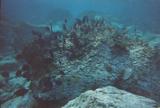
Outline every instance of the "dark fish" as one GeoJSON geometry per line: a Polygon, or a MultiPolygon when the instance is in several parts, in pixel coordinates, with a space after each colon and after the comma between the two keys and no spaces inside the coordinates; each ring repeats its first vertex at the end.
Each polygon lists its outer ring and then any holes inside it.
{"type": "Polygon", "coordinates": [[[26,72],[23,72],[22,76],[28,80],[31,80],[32,74],[32,73],[28,71],[24,71],[26,72]]]}
{"type": "Polygon", "coordinates": [[[16,55],[15,59],[18,60],[22,59],[23,57],[24,56],[20,53],[16,54],[16,55]]]}
{"type": "Polygon", "coordinates": [[[29,91],[27,89],[23,88],[18,88],[20,89],[16,90],[14,94],[18,96],[23,96],[29,91]]]}
{"type": "Polygon", "coordinates": [[[21,70],[17,70],[16,73],[17,78],[18,77],[21,76],[22,72],[21,70]]]}
{"type": "Polygon", "coordinates": [[[52,89],[53,85],[51,79],[48,77],[41,79],[39,83],[40,88],[44,91],[47,91],[52,89]]]}
{"type": "Polygon", "coordinates": [[[7,69],[4,69],[2,73],[1,74],[3,77],[8,78],[9,77],[9,73],[7,69]]]}
{"type": "Polygon", "coordinates": [[[22,70],[27,71],[31,70],[30,69],[30,65],[26,63],[27,64],[23,64],[22,69],[22,70]]]}

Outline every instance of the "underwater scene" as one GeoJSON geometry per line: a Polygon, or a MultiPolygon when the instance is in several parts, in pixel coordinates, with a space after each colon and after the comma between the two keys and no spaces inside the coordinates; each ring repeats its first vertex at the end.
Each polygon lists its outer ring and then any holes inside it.
{"type": "Polygon", "coordinates": [[[160,108],[160,0],[0,0],[0,108],[160,108]]]}

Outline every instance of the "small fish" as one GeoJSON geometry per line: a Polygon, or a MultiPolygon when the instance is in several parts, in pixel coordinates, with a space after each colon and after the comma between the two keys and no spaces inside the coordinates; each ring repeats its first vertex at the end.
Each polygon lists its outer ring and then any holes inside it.
{"type": "Polygon", "coordinates": [[[28,71],[24,71],[22,74],[22,76],[28,80],[31,80],[32,76],[32,73],[28,71]]]}
{"type": "Polygon", "coordinates": [[[5,68],[1,74],[3,77],[8,78],[9,76],[9,71],[5,68]]]}
{"type": "Polygon", "coordinates": [[[27,63],[25,64],[23,64],[22,69],[22,70],[27,71],[31,70],[30,69],[30,65],[27,63]]]}
{"type": "Polygon", "coordinates": [[[18,77],[22,75],[22,71],[21,70],[17,70],[16,73],[17,78],[18,77]]]}
{"type": "Polygon", "coordinates": [[[20,89],[16,90],[14,94],[18,96],[23,96],[29,91],[27,89],[23,88],[18,88],[20,89]]]}

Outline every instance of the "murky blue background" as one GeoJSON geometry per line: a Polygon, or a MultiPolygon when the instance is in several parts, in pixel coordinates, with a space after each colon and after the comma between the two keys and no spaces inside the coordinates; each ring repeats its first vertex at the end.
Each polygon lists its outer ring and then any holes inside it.
{"type": "Polygon", "coordinates": [[[160,33],[160,0],[4,0],[4,10],[6,15],[13,21],[25,21],[37,24],[41,24],[53,19],[57,20],[62,18],[64,13],[64,16],[69,14],[73,17],[77,17],[79,15],[83,12],[88,11],[97,11],[107,15],[108,17],[117,22],[119,22],[126,25],[130,25],[138,27],[139,29],[151,32],[160,33]]]}

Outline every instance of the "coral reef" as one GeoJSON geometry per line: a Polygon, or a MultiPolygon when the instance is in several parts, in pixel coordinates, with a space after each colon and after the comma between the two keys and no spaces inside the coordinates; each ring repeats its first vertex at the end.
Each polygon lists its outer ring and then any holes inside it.
{"type": "MultiPolygon", "coordinates": [[[[158,46],[157,48],[159,42],[154,43],[146,38],[147,39],[141,38],[145,36],[142,34],[131,33],[127,28],[119,28],[106,21],[102,16],[96,15],[85,15],[80,18],[77,18],[71,27],[68,27],[68,21],[66,18],[61,25],[56,25],[56,28],[53,23],[43,27],[39,27],[23,23],[19,25],[13,26],[4,23],[2,29],[4,29],[4,25],[10,28],[5,27],[7,31],[14,35],[14,40],[6,40],[8,46],[13,48],[5,52],[10,52],[12,56],[8,55],[8,59],[3,56],[0,59],[0,102],[5,103],[11,99],[19,99],[19,97],[23,98],[29,94],[38,102],[38,108],[51,107],[56,107],[58,102],[58,106],[62,106],[68,101],[78,96],[83,92],[90,89],[94,90],[101,87],[112,85],[118,88],[159,101],[160,97],[159,92],[160,87],[159,80],[160,75],[159,70],[160,59],[159,58],[160,52],[158,46]],[[46,103],[51,105],[49,106],[45,106],[46,103]]],[[[4,36],[10,36],[9,33],[3,32],[4,36]]],[[[154,37],[152,34],[150,38],[154,37]]]]}

